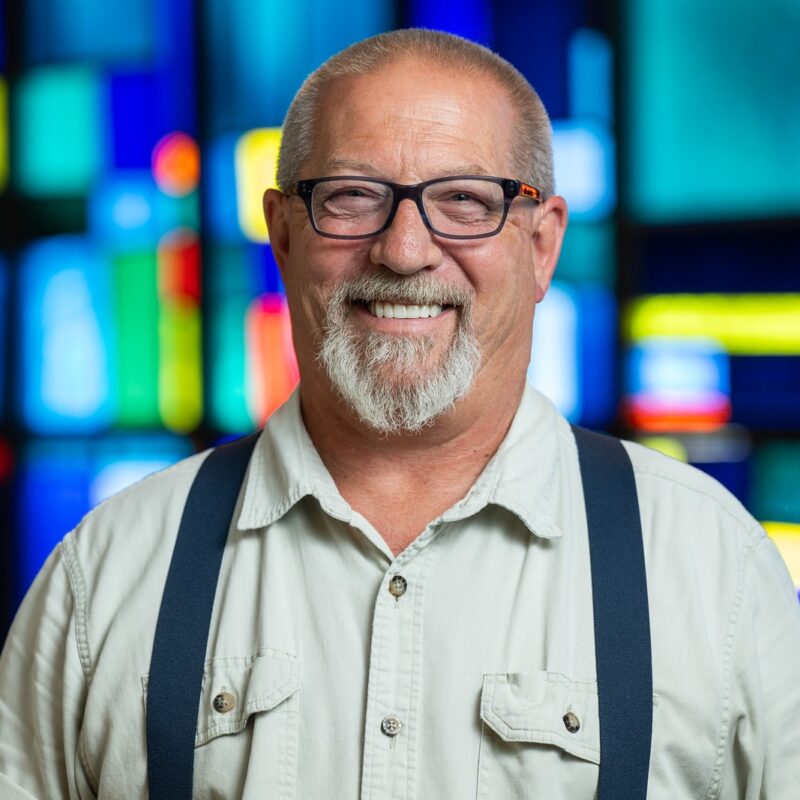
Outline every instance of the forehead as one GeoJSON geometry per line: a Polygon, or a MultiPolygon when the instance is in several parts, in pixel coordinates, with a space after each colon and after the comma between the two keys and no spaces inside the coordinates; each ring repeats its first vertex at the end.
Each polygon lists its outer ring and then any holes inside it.
{"type": "Polygon", "coordinates": [[[405,60],[384,66],[369,74],[336,79],[327,86],[318,110],[314,144],[307,170],[317,175],[355,171],[406,182],[419,181],[447,174],[474,172],[512,177],[511,146],[516,114],[507,93],[494,78],[477,72],[467,73],[416,60],[405,60]]]}

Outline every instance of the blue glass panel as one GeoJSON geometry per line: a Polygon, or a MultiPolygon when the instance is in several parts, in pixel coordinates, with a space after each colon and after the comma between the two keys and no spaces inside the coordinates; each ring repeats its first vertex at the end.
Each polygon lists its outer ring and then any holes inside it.
{"type": "Polygon", "coordinates": [[[585,24],[585,0],[543,0],[537,3],[526,0],[509,0],[494,4],[494,49],[522,72],[536,89],[552,118],[559,119],[569,117],[569,42],[575,30],[585,24]]]}
{"type": "Polygon", "coordinates": [[[149,435],[113,436],[106,439],[69,441],[57,440],[33,442],[24,449],[20,467],[18,500],[20,518],[25,520],[24,534],[19,543],[19,582],[16,595],[21,598],[53,547],[73,528],[92,507],[110,495],[153,472],[164,468],[193,453],[193,448],[188,440],[168,435],[149,435]]]}
{"type": "Polygon", "coordinates": [[[211,112],[210,133],[214,135],[257,127],[281,125],[290,102],[305,77],[329,56],[354,42],[392,27],[394,23],[394,3],[387,0],[355,0],[347,4],[333,3],[328,0],[300,0],[294,3],[272,0],[255,3],[245,0],[205,0],[206,20],[206,51],[211,62],[218,66],[209,75],[208,106],[211,112]]]}
{"type": "Polygon", "coordinates": [[[617,312],[615,298],[609,289],[603,286],[581,285],[579,292],[579,343],[582,353],[579,363],[581,374],[579,383],[582,388],[582,406],[578,423],[593,428],[606,427],[614,419],[616,408],[616,379],[617,312]]]}
{"type": "Polygon", "coordinates": [[[235,149],[239,136],[234,134],[214,139],[204,152],[203,171],[206,190],[205,196],[207,220],[211,234],[221,243],[238,243],[246,240],[239,224],[237,205],[237,193],[235,169],[235,149]]]}
{"type": "Polygon", "coordinates": [[[159,4],[146,0],[128,0],[122,3],[114,3],[107,0],[27,0],[21,5],[25,13],[26,49],[27,58],[30,63],[94,59],[104,61],[140,60],[148,56],[152,47],[153,20],[152,11],[159,4]]]}
{"type": "Polygon", "coordinates": [[[113,168],[119,169],[150,169],[153,148],[159,139],[167,133],[169,129],[159,114],[159,80],[156,74],[148,72],[126,72],[111,75],[109,81],[110,98],[111,150],[113,168]]]}
{"type": "Polygon", "coordinates": [[[607,38],[597,31],[587,28],[581,28],[574,32],[569,42],[569,73],[570,115],[574,117],[593,118],[610,126],[613,120],[612,91],[612,52],[610,43],[607,38]]]}
{"type": "Polygon", "coordinates": [[[21,260],[18,301],[21,309],[20,364],[21,408],[24,421],[34,431],[46,434],[66,432],[93,432],[110,425],[114,414],[114,389],[108,376],[113,375],[111,341],[111,291],[109,267],[86,240],[76,237],[62,237],[39,242],[27,249],[21,260]]]}
{"type": "Polygon", "coordinates": [[[449,0],[410,0],[407,5],[405,23],[410,27],[419,27],[444,31],[459,35],[487,46],[491,46],[493,38],[492,4],[489,0],[461,0],[455,4],[449,0]]]}
{"type": "Polygon", "coordinates": [[[731,360],[731,387],[733,407],[732,421],[768,430],[797,429],[800,424],[800,357],[782,356],[733,356],[731,360]]]}
{"type": "Polygon", "coordinates": [[[553,124],[553,145],[556,191],[567,199],[572,220],[579,221],[592,221],[604,219],[612,213],[616,205],[615,154],[614,140],[609,131],[603,124],[587,120],[583,121],[561,121],[553,124]]]}
{"type": "Polygon", "coordinates": [[[190,221],[190,213],[185,199],[168,197],[158,190],[149,172],[128,171],[110,174],[107,178],[96,185],[89,198],[88,211],[90,232],[100,241],[117,249],[130,249],[153,247],[164,233],[190,221]]]}

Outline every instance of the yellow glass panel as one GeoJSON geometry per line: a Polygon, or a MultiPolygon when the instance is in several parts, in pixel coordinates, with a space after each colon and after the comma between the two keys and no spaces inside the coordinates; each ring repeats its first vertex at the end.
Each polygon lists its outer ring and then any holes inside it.
{"type": "Polygon", "coordinates": [[[181,433],[191,431],[199,425],[203,412],[202,401],[201,331],[200,313],[196,304],[186,300],[162,301],[159,323],[159,408],[164,425],[171,430],[181,433]]]}
{"type": "Polygon", "coordinates": [[[767,521],[762,524],[770,537],[774,541],[787,565],[791,576],[796,586],[800,589],[800,524],[767,521]]]}
{"type": "Polygon", "coordinates": [[[688,462],[688,457],[686,448],[682,442],[677,439],[666,436],[649,436],[640,439],[641,444],[652,449],[656,450],[681,462],[688,462]]]}
{"type": "Polygon", "coordinates": [[[240,226],[246,237],[252,241],[262,243],[268,241],[268,234],[263,212],[262,201],[264,192],[269,188],[276,188],[275,180],[281,136],[281,128],[263,128],[250,131],[242,135],[238,141],[235,150],[235,167],[238,219],[240,226]]]}
{"type": "Polygon", "coordinates": [[[701,338],[715,340],[731,355],[800,355],[800,294],[746,294],[736,295],[708,294],[700,295],[676,294],[645,297],[633,302],[626,312],[625,329],[628,336],[634,342],[652,337],[701,338]]]}

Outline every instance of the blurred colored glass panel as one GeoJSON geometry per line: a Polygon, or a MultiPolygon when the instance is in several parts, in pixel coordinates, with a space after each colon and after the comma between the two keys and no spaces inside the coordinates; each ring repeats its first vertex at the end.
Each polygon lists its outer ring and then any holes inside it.
{"type": "Polygon", "coordinates": [[[35,196],[83,194],[88,190],[104,162],[105,144],[103,135],[104,123],[103,95],[100,79],[94,71],[82,66],[48,67],[29,72],[20,79],[16,94],[15,127],[17,145],[14,176],[17,187],[22,193],[35,196]]]}
{"type": "Polygon", "coordinates": [[[195,190],[198,186],[200,174],[200,156],[198,144],[194,138],[182,132],[173,132],[159,140],[155,147],[152,156],[152,172],[158,187],[167,195],[178,197],[184,196],[195,190]]]}
{"type": "Polygon", "coordinates": [[[613,138],[605,126],[595,121],[570,121],[553,122],[553,147],[556,191],[566,199],[573,219],[579,221],[593,221],[606,218],[613,212],[616,202],[615,171],[615,151],[613,138]]]}
{"type": "Polygon", "coordinates": [[[79,60],[111,61],[140,60],[148,57],[152,48],[153,14],[154,4],[146,0],[129,0],[124,3],[110,3],[103,0],[26,0],[22,7],[25,11],[26,51],[27,59],[31,63],[79,60]]]}
{"type": "Polygon", "coordinates": [[[113,260],[114,314],[116,329],[117,356],[115,368],[119,389],[117,421],[121,426],[138,427],[155,426],[161,423],[158,386],[159,364],[159,340],[158,333],[159,307],[157,285],[157,267],[155,251],[116,255],[113,260]]]}
{"type": "Polygon", "coordinates": [[[239,224],[246,237],[254,242],[268,242],[268,234],[263,211],[263,194],[269,188],[274,188],[281,134],[281,128],[269,128],[250,131],[242,135],[237,144],[235,154],[236,188],[239,224]]]}
{"type": "Polygon", "coordinates": [[[791,577],[796,587],[800,592],[800,525],[781,522],[768,521],[763,523],[766,531],[777,547],[789,571],[791,577]]]}
{"type": "Polygon", "coordinates": [[[113,167],[119,170],[149,170],[153,147],[167,131],[166,122],[160,112],[159,75],[153,72],[125,71],[111,74],[109,81],[111,143],[110,147],[113,167]]]}
{"type": "Polygon", "coordinates": [[[594,119],[608,125],[612,125],[613,115],[612,95],[613,75],[613,58],[611,45],[607,38],[598,31],[588,28],[580,28],[571,35],[568,46],[570,111],[572,117],[594,119]]]}
{"type": "Polygon", "coordinates": [[[158,248],[158,283],[160,304],[159,327],[160,358],[159,363],[159,406],[164,424],[171,430],[182,432],[191,431],[199,425],[202,415],[202,377],[200,295],[200,250],[197,235],[192,231],[186,229],[173,232],[162,239],[158,248]]]}
{"type": "Polygon", "coordinates": [[[5,416],[5,396],[7,352],[9,325],[8,300],[7,296],[8,292],[8,272],[5,260],[0,255],[0,421],[5,416]]]}
{"type": "Polygon", "coordinates": [[[759,4],[712,2],[697,3],[693,0],[627,0],[622,13],[626,46],[625,94],[628,98],[626,168],[630,209],[641,220],[660,221],[784,216],[800,211],[800,116],[797,111],[798,42],[800,38],[800,11],[796,0],[765,0],[759,4]],[[741,57],[757,48],[758,59],[741,57]]]}
{"type": "Polygon", "coordinates": [[[244,321],[250,301],[240,293],[215,298],[208,326],[210,356],[209,363],[210,409],[212,421],[215,427],[230,433],[248,432],[254,427],[247,402],[247,390],[245,380],[245,364],[246,354],[244,321]]]}
{"type": "Polygon", "coordinates": [[[628,353],[626,375],[626,395],[623,406],[623,412],[628,424],[635,428],[656,432],[688,431],[708,431],[721,427],[731,419],[729,358],[714,342],[695,340],[650,339],[642,341],[628,353]]]}
{"type": "Polygon", "coordinates": [[[534,321],[532,355],[527,374],[528,381],[551,399],[559,410],[571,421],[599,427],[607,423],[614,412],[614,369],[615,317],[612,295],[604,288],[589,286],[579,287],[557,282],[551,286],[545,298],[537,307],[534,321]]]}
{"type": "Polygon", "coordinates": [[[253,301],[248,308],[245,322],[246,328],[248,405],[252,419],[259,426],[263,425],[272,412],[288,398],[298,381],[299,375],[293,346],[288,307],[284,296],[279,294],[266,294],[253,301]]]}
{"type": "Polygon", "coordinates": [[[391,0],[352,0],[346,4],[320,0],[298,0],[290,4],[279,0],[265,0],[255,3],[244,0],[203,0],[206,58],[216,66],[208,75],[207,106],[210,110],[209,131],[211,136],[248,129],[264,124],[277,126],[281,124],[293,96],[309,73],[330,56],[352,43],[396,26],[395,3],[391,0]]]}
{"type": "Polygon", "coordinates": [[[449,32],[488,46],[492,44],[493,3],[488,0],[461,0],[456,5],[449,0],[410,0],[406,5],[406,23],[408,27],[418,27],[449,32]]]}
{"type": "Polygon", "coordinates": [[[566,231],[558,263],[557,272],[559,281],[565,281],[577,283],[598,283],[607,287],[615,283],[616,249],[614,225],[609,221],[595,222],[570,222],[566,231]]]}
{"type": "Polygon", "coordinates": [[[711,294],[699,295],[677,294],[644,297],[633,302],[627,310],[625,328],[630,340],[637,342],[648,337],[702,338],[713,339],[730,354],[753,355],[800,355],[800,294],[747,294],[733,295],[711,294]]]}
{"type": "Polygon", "coordinates": [[[579,418],[581,411],[581,380],[579,337],[578,301],[574,289],[566,285],[553,283],[545,298],[537,307],[534,321],[532,354],[527,376],[530,383],[549,397],[560,411],[571,420],[579,418]]]}
{"type": "Polygon", "coordinates": [[[213,140],[203,151],[203,172],[208,216],[207,220],[209,233],[221,244],[236,243],[245,241],[239,222],[237,203],[237,187],[235,165],[235,155],[238,137],[230,135],[213,140]]]}
{"type": "Polygon", "coordinates": [[[800,442],[772,442],[762,445],[756,450],[751,508],[752,513],[759,519],[777,520],[793,523],[800,523],[800,493],[798,489],[798,477],[800,473],[800,442]]]}
{"type": "Polygon", "coordinates": [[[4,77],[0,75],[0,193],[4,189],[8,179],[8,109],[7,86],[4,77]]]}
{"type": "Polygon", "coordinates": [[[187,440],[162,434],[131,436],[119,435],[93,440],[56,440],[32,442],[24,447],[21,460],[18,498],[20,519],[25,520],[25,535],[19,539],[20,559],[19,581],[16,594],[21,597],[54,547],[81,519],[92,507],[113,493],[157,470],[164,468],[193,453],[193,448],[187,440]]]}
{"type": "Polygon", "coordinates": [[[45,434],[94,432],[108,426],[114,419],[116,400],[109,378],[112,368],[110,343],[112,331],[111,302],[112,295],[108,266],[87,241],[76,237],[63,237],[40,242],[28,248],[21,261],[19,288],[22,329],[21,374],[23,420],[34,431],[45,434]]]}

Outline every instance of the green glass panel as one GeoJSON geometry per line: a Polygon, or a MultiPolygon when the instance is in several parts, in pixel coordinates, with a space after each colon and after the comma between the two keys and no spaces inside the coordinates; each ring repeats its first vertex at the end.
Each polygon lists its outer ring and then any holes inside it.
{"type": "Polygon", "coordinates": [[[21,79],[17,88],[14,119],[17,145],[14,176],[18,190],[30,196],[71,195],[86,193],[104,161],[102,90],[99,75],[86,67],[49,67],[30,72],[21,79]]]}
{"type": "Polygon", "coordinates": [[[800,492],[798,492],[798,475],[800,475],[800,443],[792,442],[775,442],[760,447],[755,457],[751,508],[754,515],[761,520],[800,523],[800,492]]]}
{"type": "Polygon", "coordinates": [[[158,334],[159,306],[158,300],[156,258],[155,252],[121,255],[114,258],[115,280],[115,311],[117,323],[119,402],[119,424],[129,426],[152,426],[161,424],[158,400],[159,347],[158,334]]]}
{"type": "Polygon", "coordinates": [[[200,313],[194,304],[180,302],[164,302],[159,319],[160,359],[159,382],[159,405],[164,425],[175,432],[190,432],[199,425],[202,417],[202,385],[200,341],[200,313]]]}

